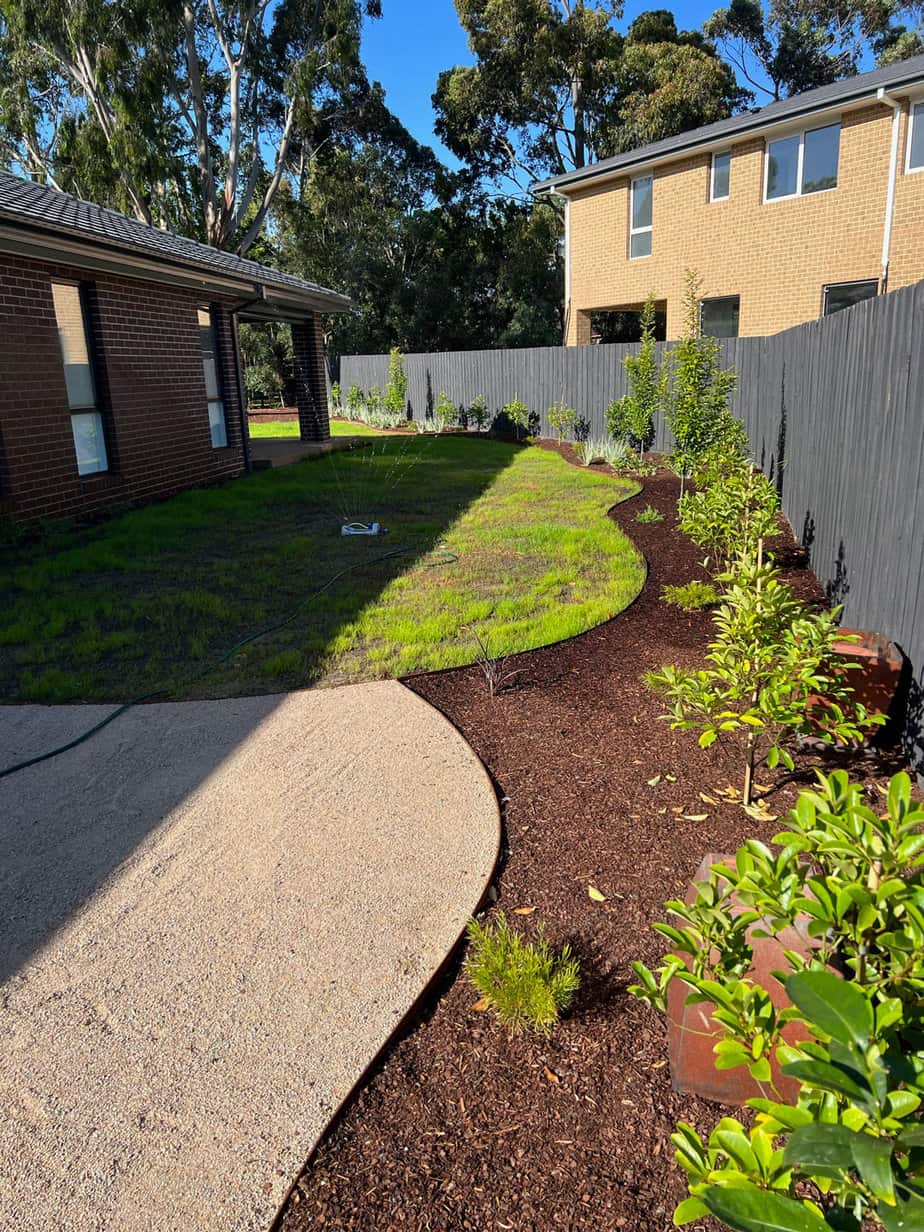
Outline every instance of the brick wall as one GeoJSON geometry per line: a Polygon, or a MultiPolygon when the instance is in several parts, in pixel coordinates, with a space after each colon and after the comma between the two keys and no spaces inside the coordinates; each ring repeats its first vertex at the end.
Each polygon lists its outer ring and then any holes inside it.
{"type": "Polygon", "coordinates": [[[330,437],[326,373],[323,335],[319,317],[314,314],[302,322],[293,322],[291,327],[293,348],[294,389],[300,427],[300,438],[304,441],[324,441],[330,437]]]}
{"type": "Polygon", "coordinates": [[[228,304],[212,303],[221,359],[228,446],[212,449],[196,310],[207,301],[194,291],[0,255],[0,507],[20,518],[86,516],[109,508],[161,498],[186,488],[216,482],[240,474],[244,468],[240,408],[228,304]],[[87,283],[98,403],[106,425],[110,471],[99,475],[78,476],[59,341],[51,294],[51,279],[87,283]]]}
{"type": "MultiPolygon", "coordinates": [[[[667,303],[667,338],[677,338],[681,327],[684,270],[691,267],[702,275],[704,296],[740,295],[740,335],[768,335],[820,316],[824,284],[879,278],[892,123],[892,109],[877,104],[843,116],[837,189],[768,203],[763,202],[764,139],[752,138],[733,143],[729,199],[709,202],[711,154],[696,155],[654,171],[652,256],[628,259],[629,177],[586,189],[571,198],[571,307],[567,343],[590,343],[590,311],[642,304],[649,291],[667,303]]],[[[900,174],[897,189],[889,290],[924,278],[924,174],[904,174],[907,107],[902,119],[900,174]]]]}

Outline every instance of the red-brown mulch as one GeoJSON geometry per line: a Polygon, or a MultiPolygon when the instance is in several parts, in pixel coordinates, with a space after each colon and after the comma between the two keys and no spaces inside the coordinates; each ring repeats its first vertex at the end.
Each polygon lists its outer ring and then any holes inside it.
{"type": "MultiPolygon", "coordinates": [[[[530,934],[541,919],[554,943],[569,941],[581,960],[582,986],[574,1009],[548,1040],[525,1035],[512,1040],[490,1015],[473,1011],[477,996],[462,974],[456,974],[426,1017],[397,1043],[339,1120],[298,1183],[278,1224],[284,1232],[323,1228],[384,1232],[389,1229],[492,1232],[496,1229],[580,1229],[667,1232],[674,1205],[686,1194],[668,1137],[681,1118],[708,1132],[723,1113],[717,1106],[673,1092],[662,1020],[627,993],[634,958],[656,965],[663,949],[650,924],[664,918],[663,901],[682,894],[706,851],[732,850],[752,833],[770,837],[778,827],[753,822],[732,804],[704,805],[699,792],[740,783],[740,760],[729,747],[700,751],[694,735],[670,731],[640,676],[663,663],[700,664],[711,629],[708,613],[686,614],[660,601],[661,585],[705,578],[697,551],[675,528],[677,480],[663,473],[644,481],[644,491],[611,512],[649,561],[649,578],[636,603],[609,623],[568,642],[519,656],[515,686],[491,701],[477,666],[415,678],[409,685],[450,718],[488,766],[504,803],[506,856],[497,877],[498,909],[534,908],[534,914],[512,917],[530,934]],[[665,515],[661,523],[639,524],[634,515],[649,503],[665,515]],[[590,884],[607,896],[603,905],[588,898],[590,884]]],[[[798,787],[766,771],[759,779],[776,787],[768,802],[774,813],[784,813],[798,787]]],[[[804,597],[824,600],[812,573],[790,567],[789,579],[804,597]]],[[[863,760],[854,769],[866,778],[885,777],[886,767],[863,760]]],[[[793,542],[784,558],[799,560],[793,542]]],[[[570,447],[554,447],[572,461],[570,447]]]]}

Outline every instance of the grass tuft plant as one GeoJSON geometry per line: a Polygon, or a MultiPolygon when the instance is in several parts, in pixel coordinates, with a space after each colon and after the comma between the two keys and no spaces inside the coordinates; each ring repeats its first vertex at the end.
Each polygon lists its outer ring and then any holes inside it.
{"type": "Polygon", "coordinates": [[[592,436],[580,446],[580,453],[584,467],[601,461],[609,465],[615,470],[624,470],[634,465],[635,456],[627,441],[616,441],[608,436],[592,436]]]}
{"type": "Polygon", "coordinates": [[[651,524],[658,523],[664,520],[662,514],[649,503],[646,508],[637,513],[635,518],[636,522],[643,524],[651,524]]]}
{"type": "Polygon", "coordinates": [[[540,925],[536,942],[529,942],[511,927],[502,911],[493,923],[482,923],[472,918],[467,929],[470,950],[464,965],[465,972],[476,989],[487,1000],[501,1022],[514,1034],[527,1028],[547,1036],[571,1003],[580,984],[578,963],[566,943],[556,955],[548,942],[540,925]]]}
{"type": "Polygon", "coordinates": [[[668,605],[676,606],[687,612],[691,612],[715,605],[719,599],[719,593],[716,587],[710,583],[695,580],[682,585],[666,585],[662,587],[662,597],[668,605]]]}

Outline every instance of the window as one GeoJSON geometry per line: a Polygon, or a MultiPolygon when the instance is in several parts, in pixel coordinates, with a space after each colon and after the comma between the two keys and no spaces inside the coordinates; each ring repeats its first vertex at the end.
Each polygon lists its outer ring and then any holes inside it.
{"type": "Polygon", "coordinates": [[[70,283],[52,283],[51,289],[58,330],[71,423],[79,475],[108,471],[108,460],[102,418],[98,410],[86,321],[80,287],[70,283]]]}
{"type": "Polygon", "coordinates": [[[719,338],[737,338],[739,330],[740,296],[730,296],[703,300],[700,305],[701,323],[701,331],[704,336],[719,338]]]}
{"type": "Polygon", "coordinates": [[[908,153],[907,168],[908,172],[924,170],[924,100],[912,104],[910,109],[909,120],[908,153]]]}
{"type": "Polygon", "coordinates": [[[208,411],[212,448],[221,448],[227,446],[227,433],[224,408],[219,381],[219,359],[215,332],[210,311],[206,309],[199,309],[198,314],[200,345],[202,354],[208,403],[208,411]]]}
{"type": "Polygon", "coordinates": [[[835,124],[785,137],[767,144],[765,200],[773,200],[823,191],[837,186],[840,125],[835,124]]]}
{"type": "Polygon", "coordinates": [[[629,255],[633,258],[650,256],[652,252],[652,216],[653,181],[651,175],[631,180],[631,217],[629,255]]]}
{"type": "Polygon", "coordinates": [[[731,155],[729,151],[713,154],[711,171],[710,200],[715,201],[727,199],[730,194],[730,167],[731,155]]]}
{"type": "Polygon", "coordinates": [[[867,299],[875,297],[878,292],[878,279],[848,283],[827,285],[824,289],[823,314],[826,316],[850,307],[867,299]]]}

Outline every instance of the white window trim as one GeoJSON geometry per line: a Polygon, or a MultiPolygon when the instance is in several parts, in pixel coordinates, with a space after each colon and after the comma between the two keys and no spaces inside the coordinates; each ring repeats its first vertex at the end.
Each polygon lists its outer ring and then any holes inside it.
{"type": "Polygon", "coordinates": [[[924,171],[924,164],[912,166],[911,161],[912,143],[915,124],[920,123],[924,127],[924,96],[909,98],[908,126],[907,128],[906,147],[905,174],[914,174],[924,171]],[[915,121],[915,111],[916,106],[922,110],[915,121]]]}
{"type": "Polygon", "coordinates": [[[637,260],[649,258],[653,255],[653,191],[654,177],[652,172],[631,178],[630,184],[628,256],[630,260],[637,260]],[[643,227],[635,227],[633,223],[634,215],[634,196],[636,183],[645,180],[651,180],[652,223],[643,227]],[[635,256],[632,253],[632,240],[633,236],[647,233],[652,236],[652,252],[635,256]]]}
{"type": "Polygon", "coordinates": [[[840,178],[840,144],[838,160],[838,183],[831,188],[818,190],[811,193],[803,193],[801,189],[804,161],[805,134],[837,125],[842,131],[842,120],[840,116],[822,124],[781,133],[772,137],[768,135],[765,140],[764,151],[763,204],[770,204],[805,197],[816,197],[838,190],[840,178]],[[797,192],[771,198],[768,196],[769,164],[770,160],[769,149],[770,145],[793,136],[799,136],[796,180],[797,192]]]}
{"type": "Polygon", "coordinates": [[[725,201],[730,200],[730,173],[731,149],[718,150],[713,152],[711,157],[710,178],[710,188],[709,199],[710,203],[725,201]],[[715,191],[715,166],[717,157],[727,155],[729,159],[729,190],[724,196],[720,197],[716,196],[715,191]]]}

